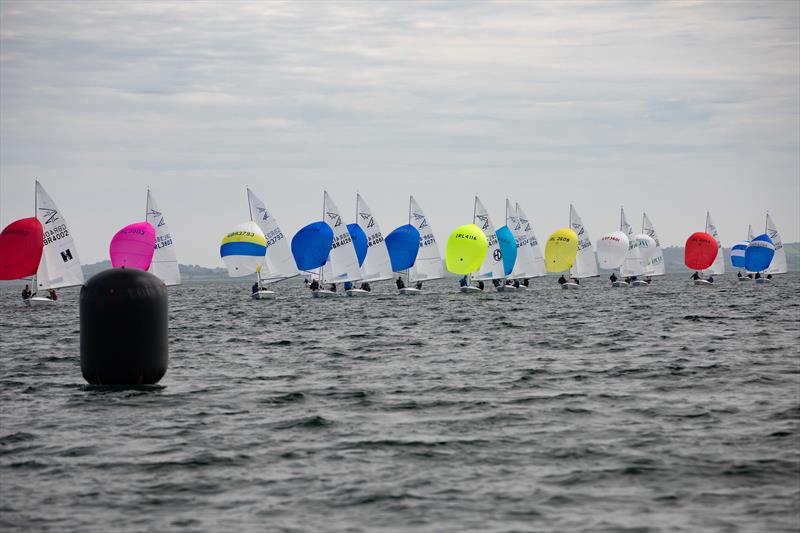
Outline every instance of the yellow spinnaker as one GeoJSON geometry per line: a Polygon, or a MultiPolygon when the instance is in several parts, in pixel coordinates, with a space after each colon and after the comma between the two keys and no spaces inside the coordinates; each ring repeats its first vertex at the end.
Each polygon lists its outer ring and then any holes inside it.
{"type": "Polygon", "coordinates": [[[575,261],[578,249],[578,236],[571,228],[563,228],[554,232],[549,238],[546,244],[545,253],[545,257],[546,267],[548,272],[562,272],[570,269],[575,261]]]}
{"type": "Polygon", "coordinates": [[[466,275],[479,270],[488,250],[488,241],[482,230],[474,224],[459,226],[448,238],[446,250],[446,267],[451,273],[466,275]]]}

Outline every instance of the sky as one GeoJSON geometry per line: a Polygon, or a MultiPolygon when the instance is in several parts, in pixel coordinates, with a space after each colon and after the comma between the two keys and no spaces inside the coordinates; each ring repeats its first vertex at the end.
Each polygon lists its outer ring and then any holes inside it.
{"type": "Polygon", "coordinates": [[[144,219],[146,188],[150,186],[169,224],[181,263],[220,266],[219,243],[224,234],[249,217],[245,189],[249,185],[271,210],[288,236],[321,217],[323,190],[328,190],[346,218],[354,219],[356,191],[366,199],[385,234],[408,221],[408,195],[413,194],[433,225],[442,253],[450,230],[472,221],[474,196],[478,194],[499,228],[504,222],[506,196],[522,204],[540,240],[568,223],[569,203],[575,204],[593,240],[619,227],[620,205],[637,228],[645,210],[665,245],[682,245],[690,233],[704,230],[706,210],[710,210],[726,247],[745,238],[748,223],[761,232],[768,209],[787,243],[800,240],[800,2],[667,1],[585,2],[78,2],[1,0],[0,5],[0,226],[33,214],[34,179],[39,179],[66,217],[84,264],[107,259],[109,240],[119,228],[144,219]]]}

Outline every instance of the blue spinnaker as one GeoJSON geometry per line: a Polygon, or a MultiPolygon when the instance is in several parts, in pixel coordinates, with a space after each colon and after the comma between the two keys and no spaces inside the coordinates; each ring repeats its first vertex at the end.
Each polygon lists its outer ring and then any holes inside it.
{"type": "Polygon", "coordinates": [[[504,272],[506,276],[510,275],[513,269],[517,255],[517,250],[516,241],[511,230],[507,226],[503,226],[496,231],[496,233],[499,243],[503,261],[504,272]]]}
{"type": "Polygon", "coordinates": [[[391,263],[392,270],[396,272],[400,272],[410,268],[414,265],[419,250],[420,242],[420,232],[412,225],[408,224],[399,227],[394,230],[385,237],[385,243],[387,247],[391,263]]]}
{"type": "Polygon", "coordinates": [[[348,224],[347,227],[354,245],[359,266],[360,267],[363,263],[368,251],[368,243],[366,235],[362,228],[358,224],[352,223],[354,224],[348,224]]]}
{"type": "Polygon", "coordinates": [[[731,249],[731,262],[733,267],[738,268],[745,268],[745,256],[746,250],[749,244],[749,241],[744,241],[734,245],[731,249]]]}
{"type": "Polygon", "coordinates": [[[309,271],[320,267],[325,264],[333,242],[333,231],[329,225],[323,221],[319,221],[310,224],[300,229],[291,240],[291,250],[293,255],[298,269],[302,271],[309,271]]]}
{"type": "Polygon", "coordinates": [[[748,272],[761,272],[767,270],[775,253],[775,248],[770,238],[767,234],[763,234],[754,238],[749,244],[745,252],[745,267],[748,272]]]}

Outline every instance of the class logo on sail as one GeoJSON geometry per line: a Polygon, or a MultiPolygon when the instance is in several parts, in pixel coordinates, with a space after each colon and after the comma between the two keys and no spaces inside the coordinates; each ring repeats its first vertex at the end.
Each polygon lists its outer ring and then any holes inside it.
{"type": "Polygon", "coordinates": [[[44,212],[43,218],[45,219],[44,222],[45,225],[50,224],[60,219],[58,217],[58,212],[56,209],[44,208],[39,208],[39,212],[40,211],[44,212]]]}

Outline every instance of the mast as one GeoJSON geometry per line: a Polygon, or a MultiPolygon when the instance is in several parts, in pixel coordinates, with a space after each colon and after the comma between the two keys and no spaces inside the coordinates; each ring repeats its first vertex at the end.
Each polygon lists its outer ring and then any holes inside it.
{"type": "MultiPolygon", "coordinates": [[[[38,180],[35,180],[34,201],[34,217],[38,219],[38,197],[37,190],[38,180]]],[[[37,274],[35,273],[32,278],[33,290],[33,294],[36,294],[38,291],[38,283],[37,274]]]]}
{"type": "MultiPolygon", "coordinates": [[[[319,273],[319,281],[320,289],[322,289],[323,281],[323,276],[324,264],[320,266],[319,273]]],[[[323,201],[322,220],[325,221],[325,197],[326,191],[324,191],[323,197],[323,201]]]]}
{"type": "MultiPolygon", "coordinates": [[[[410,226],[412,217],[411,208],[411,195],[409,198],[408,223],[410,226]]],[[[410,275],[411,267],[410,267],[406,270],[407,282],[408,286],[410,287],[411,286],[411,282],[410,275]]]]}
{"type": "MultiPolygon", "coordinates": [[[[247,194],[247,199],[249,216],[251,222],[253,221],[252,208],[250,200],[250,192],[249,187],[246,188],[247,194]]],[[[261,290],[261,286],[262,278],[261,280],[260,270],[256,272],[257,278],[258,289],[261,290]]],[[[149,189],[148,192],[149,195],[149,189]]]]}

